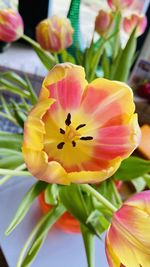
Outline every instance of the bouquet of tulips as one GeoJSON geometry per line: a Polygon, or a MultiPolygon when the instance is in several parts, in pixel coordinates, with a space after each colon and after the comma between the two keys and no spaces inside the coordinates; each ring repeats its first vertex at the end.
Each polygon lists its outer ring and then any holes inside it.
{"type": "Polygon", "coordinates": [[[136,39],[144,31],[146,24],[146,17],[133,12],[127,16],[127,9],[132,4],[133,0],[108,0],[108,10],[100,10],[95,20],[95,28],[89,45],[85,48],[80,41],[78,20],[79,8],[73,9],[76,5],[80,6],[80,1],[71,1],[68,18],[60,18],[56,16],[46,19],[38,24],[36,30],[37,42],[23,34],[23,22],[18,12],[11,9],[0,9],[0,40],[10,42],[22,38],[30,43],[48,71],[38,96],[27,77],[23,78],[17,74],[9,71],[0,74],[1,104],[0,116],[5,118],[17,126],[17,133],[0,132],[0,175],[4,177],[0,178],[0,185],[4,184],[13,176],[34,176],[37,180],[24,197],[12,221],[6,231],[6,235],[10,234],[23,219],[35,199],[39,197],[45,213],[31,233],[21,253],[16,266],[21,267],[29,266],[36,256],[53,224],[61,222],[65,223],[66,215],[76,219],[75,231],[80,230],[83,237],[88,267],[94,267],[94,236],[100,237],[102,233],[106,231],[106,255],[110,267],[131,267],[137,266],[148,267],[150,260],[150,238],[149,234],[150,220],[150,162],[132,154],[139,144],[141,136],[134,105],[132,89],[126,84],[130,70],[135,58],[136,39]],[[134,187],[134,193],[138,193],[128,199],[119,188],[121,184],[131,183],[134,187]],[[11,97],[8,101],[4,96],[5,91],[9,91],[20,99],[18,104],[11,97]],[[122,40],[121,32],[126,31],[126,38],[122,40]]]}

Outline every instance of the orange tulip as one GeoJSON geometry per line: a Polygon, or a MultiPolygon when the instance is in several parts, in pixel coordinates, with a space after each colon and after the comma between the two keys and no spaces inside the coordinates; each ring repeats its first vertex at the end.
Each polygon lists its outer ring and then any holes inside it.
{"type": "Polygon", "coordinates": [[[123,28],[126,33],[130,35],[134,29],[136,27],[137,27],[136,34],[138,36],[139,36],[144,33],[145,30],[147,25],[147,19],[145,15],[133,14],[131,16],[127,17],[126,16],[123,20],[123,28]]]}
{"type": "Polygon", "coordinates": [[[131,89],[124,83],[99,78],[88,84],[85,78],[85,73],[83,67],[74,65],[70,63],[64,63],[55,66],[44,80],[38,102],[28,115],[24,130],[23,154],[28,170],[36,177],[49,183],[67,184],[74,183],[94,183],[102,181],[111,176],[118,168],[122,160],[128,157],[137,146],[139,142],[140,131],[137,121],[137,115],[134,114],[135,106],[133,102],[133,94],[131,89]]]}
{"type": "Polygon", "coordinates": [[[72,44],[72,41],[73,29],[70,22],[67,18],[61,18],[55,15],[50,18],[44,20],[40,22],[36,28],[36,38],[39,43],[43,49],[44,49],[51,52],[61,52],[72,44]]]}
{"type": "Polygon", "coordinates": [[[23,23],[23,22],[21,17],[18,12],[14,11],[11,9],[4,9],[0,10],[0,40],[6,42],[11,42],[15,41],[20,38],[23,34],[23,28],[24,30],[23,23]]]}
{"type": "Polygon", "coordinates": [[[110,7],[111,8],[114,10],[118,9],[123,10],[121,9],[127,8],[131,6],[133,2],[133,0],[107,0],[108,4],[110,7]]]}
{"type": "Polygon", "coordinates": [[[113,20],[113,16],[112,13],[109,13],[103,10],[99,10],[99,12],[96,18],[95,23],[95,28],[96,32],[102,36],[106,36],[111,28],[113,20]]]}
{"type": "Polygon", "coordinates": [[[106,239],[106,253],[108,261],[110,267],[118,267],[122,266],[127,267],[148,267],[150,264],[150,230],[149,232],[150,226],[150,189],[149,191],[145,191],[138,194],[132,197],[125,202],[122,206],[113,216],[112,222],[107,234],[106,239]]]}

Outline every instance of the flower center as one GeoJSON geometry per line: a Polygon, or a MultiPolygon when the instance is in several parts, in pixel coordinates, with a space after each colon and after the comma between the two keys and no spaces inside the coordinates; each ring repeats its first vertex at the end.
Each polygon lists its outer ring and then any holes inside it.
{"type": "Polygon", "coordinates": [[[87,140],[91,140],[94,138],[91,136],[81,136],[81,134],[77,131],[81,128],[85,126],[86,126],[86,124],[82,124],[78,125],[75,129],[71,124],[71,115],[69,112],[65,121],[66,127],[66,129],[65,130],[61,128],[60,129],[60,133],[63,135],[62,142],[60,142],[57,146],[58,149],[63,149],[63,148],[65,144],[66,143],[71,142],[73,147],[76,147],[76,141],[81,140],[85,141],[87,140]]]}

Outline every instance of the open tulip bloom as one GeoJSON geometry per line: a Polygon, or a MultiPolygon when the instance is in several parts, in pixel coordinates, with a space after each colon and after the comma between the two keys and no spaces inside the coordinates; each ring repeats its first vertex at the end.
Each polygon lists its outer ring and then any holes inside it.
{"type": "Polygon", "coordinates": [[[24,132],[23,153],[24,159],[29,170],[34,176],[41,180],[51,183],[65,184],[76,183],[95,183],[100,182],[113,175],[120,165],[121,160],[129,156],[137,146],[139,141],[139,127],[137,121],[137,116],[134,112],[134,107],[132,91],[128,86],[122,83],[99,78],[88,84],[85,78],[84,68],[68,63],[56,65],[44,80],[37,105],[31,111],[25,124],[24,132]]]}

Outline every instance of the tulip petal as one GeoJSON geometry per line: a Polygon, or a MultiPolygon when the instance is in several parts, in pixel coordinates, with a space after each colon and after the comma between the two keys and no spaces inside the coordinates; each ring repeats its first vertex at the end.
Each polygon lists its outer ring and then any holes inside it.
{"type": "Polygon", "coordinates": [[[82,102],[82,106],[86,114],[87,113],[91,115],[89,115],[91,119],[91,120],[95,120],[99,122],[99,127],[102,127],[111,125],[119,125],[128,122],[135,109],[135,106],[133,102],[133,94],[131,88],[126,85],[123,83],[115,81],[110,81],[102,78],[98,78],[88,85],[86,90],[83,96],[82,102]]]}
{"type": "Polygon", "coordinates": [[[85,74],[84,69],[80,66],[76,66],[70,63],[64,63],[66,64],[61,64],[57,65],[50,71],[48,75],[45,79],[43,83],[43,86],[41,91],[40,98],[42,97],[43,98],[45,93],[46,97],[47,97],[47,93],[44,91],[48,90],[49,92],[50,97],[56,99],[56,102],[52,109],[56,109],[60,107],[60,108],[66,110],[71,110],[76,109],[79,107],[84,89],[87,84],[87,82],[85,79],[85,74]]]}
{"type": "Polygon", "coordinates": [[[45,132],[44,124],[43,123],[41,119],[46,112],[54,102],[54,100],[52,99],[48,99],[43,101],[38,102],[34,108],[31,111],[26,122],[25,121],[24,132],[24,146],[36,150],[42,150],[43,148],[43,135],[45,132]]]}
{"type": "Polygon", "coordinates": [[[120,261],[116,254],[114,252],[113,248],[109,242],[108,235],[106,235],[105,245],[105,249],[107,258],[109,265],[109,267],[120,267],[121,262],[120,261]]]}
{"type": "Polygon", "coordinates": [[[74,183],[90,183],[92,184],[100,182],[108,178],[114,174],[119,167],[121,162],[119,157],[117,159],[111,162],[110,161],[110,166],[105,169],[103,169],[99,171],[86,171],[72,172],[68,173],[68,177],[71,182],[74,183]]]}
{"type": "Polygon", "coordinates": [[[96,139],[95,143],[96,143],[93,154],[103,160],[111,160],[115,158],[116,157],[120,156],[123,158],[125,158],[129,156],[137,146],[140,140],[140,130],[137,121],[137,116],[135,113],[131,118],[128,124],[121,125],[117,126],[110,126],[102,128],[99,129],[97,138],[96,139]]]}
{"type": "Polygon", "coordinates": [[[22,148],[24,159],[25,161],[28,169],[33,175],[34,176],[40,180],[42,180],[48,183],[55,183],[67,185],[71,182],[67,179],[67,174],[63,168],[58,162],[54,161],[48,162],[48,158],[47,154],[43,151],[37,151],[24,147],[22,148]]]}

